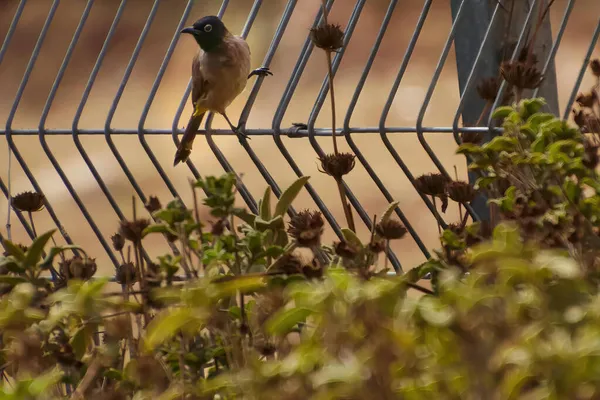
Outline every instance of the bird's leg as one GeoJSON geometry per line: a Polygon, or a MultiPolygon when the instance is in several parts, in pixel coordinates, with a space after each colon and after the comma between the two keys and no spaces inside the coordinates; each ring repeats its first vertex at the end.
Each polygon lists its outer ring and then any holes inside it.
{"type": "Polygon", "coordinates": [[[223,113],[222,114],[225,119],[230,126],[231,130],[239,136],[237,137],[241,140],[242,137],[246,139],[249,139],[249,137],[245,134],[240,131],[239,127],[235,127],[232,123],[228,117],[225,112],[223,113]]]}
{"type": "Polygon", "coordinates": [[[254,70],[248,75],[248,79],[255,75],[258,76],[267,77],[265,76],[271,75],[272,76],[273,74],[269,69],[268,67],[262,67],[254,70]]]}

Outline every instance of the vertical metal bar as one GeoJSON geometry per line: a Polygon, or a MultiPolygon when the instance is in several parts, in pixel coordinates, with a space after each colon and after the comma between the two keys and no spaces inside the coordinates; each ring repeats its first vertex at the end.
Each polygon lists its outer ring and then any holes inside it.
{"type": "MultiPolygon", "coordinates": [[[[424,4],[416,25],[415,29],[406,50],[401,64],[381,114],[379,125],[379,132],[382,140],[387,149],[412,185],[416,190],[416,181],[410,170],[392,144],[388,137],[386,122],[388,116],[395,97],[398,91],[400,84],[408,66],[418,39],[422,31],[423,26],[431,6],[433,0],[427,0],[424,4]]],[[[417,190],[417,193],[434,216],[440,223],[444,227],[448,226],[433,205],[430,199],[417,190]]]]}
{"type": "MultiPolygon", "coordinates": [[[[479,115],[484,111],[485,101],[479,97],[477,93],[472,91],[473,83],[484,77],[497,77],[499,60],[496,58],[499,52],[488,45],[489,40],[497,40],[498,36],[494,28],[500,20],[499,16],[500,4],[496,4],[492,15],[483,34],[476,55],[474,47],[478,44],[478,37],[485,25],[486,20],[483,16],[487,10],[487,4],[476,2],[471,9],[466,9],[466,18],[477,20],[472,27],[473,32],[469,35],[464,27],[469,24],[462,24],[458,26],[455,41],[459,85],[461,96],[453,122],[453,128],[455,140],[460,145],[458,126],[459,119],[462,113],[463,125],[474,126],[479,119],[479,115]],[[470,61],[474,54],[474,61],[470,61]]],[[[471,205],[479,217],[485,220],[489,220],[489,208],[487,204],[487,198],[482,194],[478,194],[471,205]]],[[[478,174],[472,171],[468,171],[469,181],[474,184],[478,178],[478,174]]],[[[485,140],[491,140],[489,131],[485,140]]]]}
{"type": "Polygon", "coordinates": [[[142,46],[148,33],[159,6],[160,0],[155,0],[151,9],[148,17],[133,52],[113,101],[111,108],[109,110],[105,124],[105,138],[107,143],[115,158],[144,205],[147,202],[147,198],[136,181],[124,160],[115,145],[112,138],[112,130],[111,123],[121,98],[139,54],[142,46]]]}
{"type": "Polygon", "coordinates": [[[148,144],[144,136],[145,124],[149,111],[171,58],[179,38],[181,29],[182,29],[189,15],[194,3],[193,0],[188,0],[186,7],[181,17],[162,63],[160,67],[141,115],[138,125],[138,137],[143,148],[157,171],[173,196],[180,199],[180,197],[173,184],[167,175],[148,144]]]}
{"type": "Polygon", "coordinates": [[[106,37],[85,87],[83,94],[75,114],[72,126],[72,135],[75,145],[100,188],[109,202],[120,220],[125,220],[125,216],[107,187],[81,143],[80,136],[79,122],[94,83],[108,49],[108,46],[114,34],[127,3],[127,0],[121,0],[120,4],[106,37]]]}
{"type": "Polygon", "coordinates": [[[563,119],[566,120],[568,119],[571,112],[571,109],[574,103],[581,84],[585,75],[587,69],[593,52],[597,42],[600,35],[600,17],[594,32],[587,51],[581,68],[568,101],[565,108],[563,115],[563,119]]]}
{"type": "Polygon", "coordinates": [[[54,156],[49,147],[46,140],[46,130],[45,123],[56,94],[56,92],[71,58],[74,48],[78,41],[82,30],[91,10],[94,0],[88,0],[85,7],[80,20],[56,77],[44,106],[38,128],[39,132],[39,139],[43,149],[68,190],[71,196],[76,203],[104,249],[115,266],[119,265],[117,259],[91,216],[54,156]]]}
{"type": "MultiPolygon", "coordinates": [[[[6,137],[9,147],[36,191],[40,193],[43,193],[37,181],[26,164],[14,142],[12,136],[12,123],[32,71],[40,52],[40,50],[57,8],[61,0],[54,0],[48,14],[33,50],[31,56],[20,84],[7,120],[5,131],[6,131],[6,137]]],[[[69,244],[74,244],[59,220],[48,199],[46,197],[45,202],[45,206],[49,214],[65,240],[69,244]]],[[[75,254],[80,253],[75,250],[75,254]]]]}
{"type": "MultiPolygon", "coordinates": [[[[278,105],[273,119],[272,126],[274,133],[273,139],[279,150],[298,177],[303,176],[302,172],[293,158],[281,140],[281,123],[307,61],[310,54],[311,46],[311,42],[308,37],[304,43],[302,50],[286,86],[284,93],[278,105]]],[[[339,225],[323,201],[309,182],[306,183],[305,188],[340,240],[343,236],[339,225]]],[[[320,6],[311,28],[315,28],[321,19],[323,10],[320,6]]],[[[326,5],[327,10],[330,10],[334,0],[327,0],[326,5]]]]}

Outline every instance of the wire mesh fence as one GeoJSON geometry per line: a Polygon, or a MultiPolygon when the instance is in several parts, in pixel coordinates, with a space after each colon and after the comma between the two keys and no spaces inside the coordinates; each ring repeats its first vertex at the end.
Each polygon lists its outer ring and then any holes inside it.
{"type": "MultiPolygon", "coordinates": [[[[319,176],[315,159],[328,152],[331,131],[327,105],[329,83],[322,55],[314,50],[308,31],[323,19],[320,1],[168,1],[20,0],[0,4],[0,36],[1,133],[7,139],[2,158],[5,167],[0,177],[0,186],[5,198],[22,190],[34,190],[46,194],[45,215],[35,222],[38,231],[57,227],[64,242],[82,244],[107,265],[120,263],[108,240],[120,220],[131,216],[131,195],[141,206],[154,194],[167,201],[177,196],[190,205],[189,178],[233,172],[241,177],[239,195],[250,211],[256,211],[258,199],[268,184],[277,196],[296,176],[311,175],[298,204],[320,210],[338,237],[343,218],[329,180],[319,176]],[[207,13],[221,16],[231,31],[248,39],[253,52],[253,67],[269,66],[275,76],[250,80],[244,93],[230,108],[251,140],[238,141],[220,118],[209,114],[200,130],[205,141],[196,144],[189,165],[171,166],[172,156],[191,110],[189,70],[195,46],[179,36],[182,28],[207,13]]],[[[359,233],[368,234],[375,214],[382,212],[388,202],[400,201],[395,211],[411,236],[395,247],[389,258],[397,272],[428,257],[436,236],[435,218],[443,224],[456,220],[455,208],[443,213],[414,188],[415,175],[436,170],[454,179],[453,166],[460,177],[466,177],[466,160],[453,154],[461,132],[481,132],[488,135],[498,129],[489,115],[477,122],[486,104],[477,97],[476,86],[483,77],[496,74],[511,1],[454,0],[450,2],[385,0],[326,1],[330,21],[343,25],[345,47],[333,57],[334,83],[338,92],[338,119],[343,122],[336,132],[345,142],[346,150],[356,155],[360,167],[343,185],[360,226],[359,233]]],[[[539,36],[539,66],[547,77],[541,89],[531,94],[547,97],[549,109],[568,119],[579,88],[586,84],[584,73],[600,37],[600,5],[597,1],[554,0],[539,36]]],[[[511,59],[518,57],[547,2],[531,0],[519,14],[521,19],[512,34],[511,59]]],[[[24,241],[35,234],[31,220],[16,211],[12,225],[14,237],[24,241]]],[[[473,218],[485,217],[486,210],[480,201],[469,210],[473,218]]],[[[167,246],[156,238],[147,251],[158,254],[167,246]]],[[[507,89],[504,83],[497,98],[507,89]]]]}

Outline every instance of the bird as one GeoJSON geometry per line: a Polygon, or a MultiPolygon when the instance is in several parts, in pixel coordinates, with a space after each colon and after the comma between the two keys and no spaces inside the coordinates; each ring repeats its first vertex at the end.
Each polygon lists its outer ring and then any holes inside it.
{"type": "Polygon", "coordinates": [[[190,155],[196,134],[206,112],[210,111],[222,115],[240,140],[247,137],[239,128],[233,125],[226,113],[226,109],[244,89],[248,80],[254,75],[263,77],[274,74],[266,67],[261,67],[250,71],[251,65],[251,54],[249,45],[242,36],[233,35],[218,16],[210,15],[199,19],[192,25],[181,30],[179,34],[188,34],[192,35],[199,47],[192,61],[192,90],[191,99],[193,107],[193,111],[176,152],[173,165],[187,161],[190,155]]]}

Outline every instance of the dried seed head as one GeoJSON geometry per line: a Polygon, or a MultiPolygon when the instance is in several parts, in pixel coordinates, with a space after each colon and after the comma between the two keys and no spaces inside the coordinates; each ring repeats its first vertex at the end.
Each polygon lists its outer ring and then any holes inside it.
{"type": "Polygon", "coordinates": [[[141,243],[142,239],[142,234],[145,228],[150,225],[150,221],[147,219],[137,219],[133,221],[124,220],[120,222],[119,233],[126,239],[136,244],[141,243]]]}
{"type": "Polygon", "coordinates": [[[584,140],[584,154],[582,162],[584,166],[590,169],[596,169],[600,161],[600,157],[598,151],[599,145],[588,138],[588,139],[584,140]]]}
{"type": "Polygon", "coordinates": [[[460,223],[451,223],[450,225],[449,223],[446,229],[447,229],[456,234],[459,235],[464,231],[464,228],[462,224],[460,223]]]}
{"type": "Polygon", "coordinates": [[[441,197],[445,196],[446,185],[449,180],[444,175],[437,173],[432,173],[428,174],[422,175],[415,179],[415,185],[418,191],[426,195],[441,197]]]}
{"type": "Polygon", "coordinates": [[[480,132],[470,131],[466,131],[468,132],[463,132],[461,135],[462,143],[466,143],[479,144],[483,139],[483,134],[480,132]]]}
{"type": "Polygon", "coordinates": [[[314,261],[309,265],[305,265],[302,269],[302,272],[306,278],[310,280],[313,279],[320,279],[323,275],[323,270],[321,266],[317,264],[316,260],[312,260],[314,261]]]}
{"type": "Polygon", "coordinates": [[[592,73],[595,77],[600,78],[600,59],[595,59],[590,62],[590,68],[592,72],[592,73]]]}
{"type": "Polygon", "coordinates": [[[228,219],[220,219],[214,223],[211,222],[212,227],[211,232],[214,236],[221,236],[224,232],[226,228],[229,228],[229,224],[227,220],[228,219]]]}
{"type": "Polygon", "coordinates": [[[595,90],[590,91],[592,92],[585,93],[581,93],[577,96],[576,100],[579,105],[586,108],[593,108],[595,103],[598,101],[598,96],[595,90]]]}
{"type": "Polygon", "coordinates": [[[477,91],[480,97],[484,100],[488,102],[494,102],[498,93],[502,80],[498,77],[489,77],[481,80],[481,81],[477,86],[477,91]]]}
{"type": "Polygon", "coordinates": [[[30,191],[26,191],[15,195],[17,196],[12,197],[12,203],[13,207],[20,211],[27,212],[36,212],[41,210],[44,208],[45,200],[45,196],[40,193],[30,191]]]}
{"type": "Polygon", "coordinates": [[[292,254],[284,254],[278,261],[279,266],[280,264],[279,270],[285,274],[292,275],[301,273],[302,266],[302,262],[296,255],[292,254]]]}
{"type": "Polygon", "coordinates": [[[446,188],[449,197],[453,200],[460,203],[470,203],[475,198],[476,192],[472,186],[469,183],[461,181],[452,181],[454,182],[449,182],[446,188]]]}
{"type": "Polygon", "coordinates": [[[387,240],[401,239],[407,232],[406,227],[396,220],[391,218],[386,220],[378,223],[375,228],[376,233],[383,238],[387,240]]]}
{"type": "Polygon", "coordinates": [[[584,129],[586,125],[586,117],[583,111],[581,110],[575,110],[573,109],[572,111],[574,115],[574,121],[580,129],[584,129]]]}
{"type": "Polygon", "coordinates": [[[147,268],[145,276],[147,285],[151,288],[160,287],[163,277],[161,273],[160,268],[157,264],[153,263],[148,263],[147,268]]]}
{"type": "Polygon", "coordinates": [[[348,259],[353,259],[359,253],[359,249],[351,243],[344,240],[334,243],[334,250],[337,255],[343,258],[348,259]]]}
{"type": "Polygon", "coordinates": [[[156,196],[150,196],[146,204],[145,205],[146,209],[151,213],[153,213],[163,208],[159,200],[156,196]]]}
{"type": "Polygon", "coordinates": [[[134,284],[137,280],[137,272],[135,267],[133,263],[129,262],[121,265],[116,268],[115,277],[116,282],[120,284],[134,284]]]}
{"type": "Polygon", "coordinates": [[[343,47],[343,41],[344,33],[339,25],[331,24],[322,24],[315,28],[311,29],[311,39],[315,46],[327,51],[337,51],[343,47]]]}
{"type": "Polygon", "coordinates": [[[337,154],[328,154],[323,157],[319,158],[319,160],[321,163],[321,167],[320,172],[325,173],[331,176],[337,180],[339,180],[345,175],[352,171],[355,165],[355,155],[348,153],[339,153],[337,154]]]}
{"type": "Polygon", "coordinates": [[[522,62],[503,62],[500,68],[500,72],[503,78],[511,85],[519,89],[535,89],[539,87],[543,80],[543,75],[536,67],[522,62]]]}
{"type": "Polygon", "coordinates": [[[384,252],[386,249],[386,241],[382,239],[380,239],[374,238],[369,244],[369,250],[373,253],[378,254],[384,252]]]}
{"type": "Polygon", "coordinates": [[[70,259],[67,259],[63,262],[59,262],[59,271],[62,277],[67,280],[73,279],[84,280],[88,280],[93,277],[97,270],[97,266],[94,258],[88,258],[84,259],[78,256],[75,256],[70,259]]]}
{"type": "Polygon", "coordinates": [[[291,219],[289,225],[288,232],[296,241],[299,246],[312,248],[320,245],[323,231],[324,222],[321,213],[318,211],[303,210],[293,217],[291,219]]]}
{"type": "Polygon", "coordinates": [[[111,236],[112,245],[115,250],[115,251],[119,252],[123,249],[125,244],[125,240],[121,234],[117,233],[111,236]]]}

